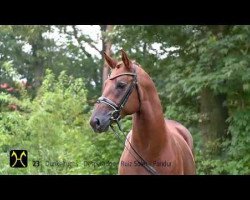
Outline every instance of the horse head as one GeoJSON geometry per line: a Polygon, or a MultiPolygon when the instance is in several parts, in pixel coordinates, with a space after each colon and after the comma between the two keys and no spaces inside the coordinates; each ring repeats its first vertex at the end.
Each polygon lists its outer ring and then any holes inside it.
{"type": "Polygon", "coordinates": [[[140,109],[140,97],[138,85],[137,72],[138,65],[137,65],[129,59],[125,51],[121,50],[122,61],[118,61],[104,53],[104,57],[108,65],[111,69],[111,73],[108,79],[104,83],[103,91],[102,96],[98,99],[93,111],[90,121],[91,126],[95,132],[104,132],[108,130],[110,124],[114,122],[118,121],[126,115],[130,115],[139,111],[140,109]]]}

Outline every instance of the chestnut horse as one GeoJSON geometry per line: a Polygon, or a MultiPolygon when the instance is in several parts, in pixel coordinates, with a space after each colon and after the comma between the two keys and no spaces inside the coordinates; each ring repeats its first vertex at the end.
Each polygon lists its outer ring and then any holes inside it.
{"type": "Polygon", "coordinates": [[[190,175],[195,174],[195,163],[193,153],[193,141],[190,132],[182,125],[176,121],[164,119],[161,103],[155,86],[149,75],[136,63],[130,60],[125,52],[121,50],[123,60],[119,62],[105,54],[104,55],[106,61],[112,69],[110,77],[105,81],[102,96],[98,100],[90,120],[90,124],[95,132],[103,132],[107,131],[112,122],[117,122],[123,117],[127,115],[132,115],[133,124],[132,129],[126,137],[124,150],[121,156],[118,168],[118,173],[122,175],[139,175],[156,174],[161,175],[165,174],[174,175],[190,175]]]}

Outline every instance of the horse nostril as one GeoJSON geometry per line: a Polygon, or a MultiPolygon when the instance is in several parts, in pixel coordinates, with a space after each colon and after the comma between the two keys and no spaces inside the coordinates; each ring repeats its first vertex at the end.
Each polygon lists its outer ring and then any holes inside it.
{"type": "Polygon", "coordinates": [[[95,122],[97,126],[100,126],[100,120],[97,118],[95,118],[95,122]]]}

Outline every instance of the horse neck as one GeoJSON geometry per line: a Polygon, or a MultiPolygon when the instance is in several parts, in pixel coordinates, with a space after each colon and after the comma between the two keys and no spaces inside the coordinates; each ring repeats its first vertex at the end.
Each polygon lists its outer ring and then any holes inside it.
{"type": "Polygon", "coordinates": [[[141,110],[133,115],[133,124],[132,143],[134,143],[138,149],[149,151],[153,153],[153,150],[157,154],[162,148],[166,143],[167,138],[165,121],[161,104],[158,94],[153,82],[148,75],[144,72],[146,77],[142,80],[139,80],[139,88],[141,99],[141,110]],[[142,84],[140,84],[143,80],[148,81],[146,86],[142,84]]]}

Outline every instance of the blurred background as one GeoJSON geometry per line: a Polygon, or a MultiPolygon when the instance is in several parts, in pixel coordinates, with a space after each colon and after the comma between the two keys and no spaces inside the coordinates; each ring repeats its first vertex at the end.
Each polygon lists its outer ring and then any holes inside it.
{"type": "MultiPolygon", "coordinates": [[[[180,122],[189,129],[194,139],[197,174],[250,174],[250,42],[250,26],[244,25],[212,25],[208,26],[194,25],[150,25],[146,26],[120,25],[86,25],[82,26],[32,25],[0,25],[0,174],[117,174],[119,158],[123,150],[123,144],[119,143],[111,131],[101,134],[94,133],[89,125],[89,120],[95,101],[101,94],[103,81],[108,77],[109,69],[103,59],[103,51],[120,60],[120,49],[124,49],[131,59],[135,59],[147,71],[154,81],[158,91],[166,118],[172,119],[180,122]],[[24,149],[28,151],[28,168],[11,168],[9,164],[9,153],[10,149],[24,149]]],[[[131,129],[131,115],[122,120],[123,129],[127,132],[131,129]]]]}

